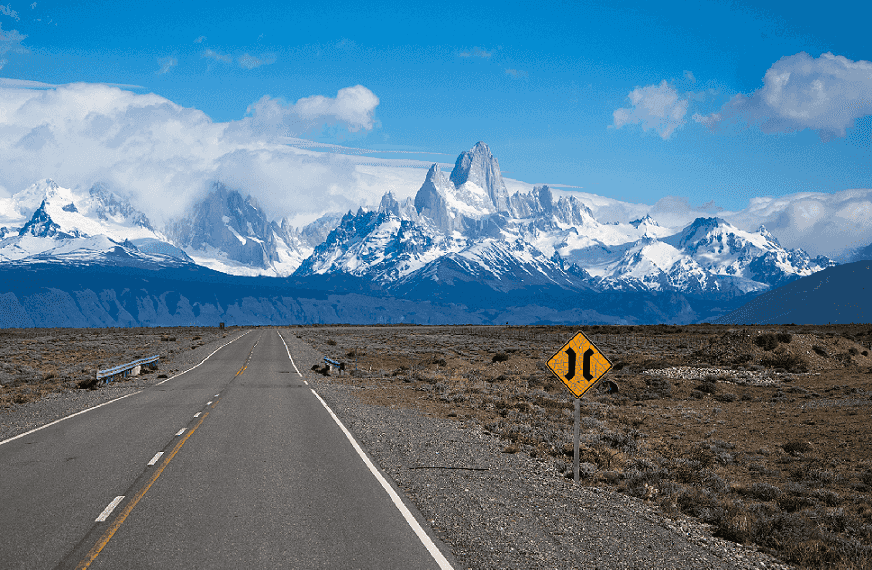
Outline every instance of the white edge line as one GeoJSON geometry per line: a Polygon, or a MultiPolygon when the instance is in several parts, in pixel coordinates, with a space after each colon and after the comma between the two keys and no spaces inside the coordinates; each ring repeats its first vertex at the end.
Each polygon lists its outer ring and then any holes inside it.
{"type": "Polygon", "coordinates": [[[312,392],[328,412],[343,432],[357,453],[377,480],[389,495],[394,504],[436,562],[441,570],[453,570],[451,565],[420,525],[395,491],[374,465],[352,435],[323,399],[314,390],[310,388],[312,392]]]}
{"type": "MultiPolygon", "coordinates": [[[[441,570],[453,570],[451,565],[411,513],[393,488],[381,474],[362,449],[353,436],[323,399],[310,387],[311,391],[327,411],[342,431],[364,463],[376,479],[385,490],[403,517],[421,541],[441,570]]],[[[295,364],[285,341],[281,334],[276,330],[286,348],[288,356],[298,375],[302,376],[295,364]]],[[[309,383],[304,380],[305,385],[309,383]]]]}
{"type": "Polygon", "coordinates": [[[238,340],[250,332],[251,330],[246,331],[246,332],[234,339],[217,348],[199,363],[191,368],[173,376],[166,379],[154,385],[157,386],[162,385],[162,384],[189,372],[197,368],[207,361],[212,356],[220,350],[230,344],[238,340]]]}
{"type": "MultiPolygon", "coordinates": [[[[142,392],[142,390],[135,392],[80,411],[64,417],[10,438],[0,441],[0,445],[2,445],[18,439],[66,420],[93,410],[131,396],[142,392]]],[[[230,342],[226,343],[214,351],[202,361],[194,367],[172,377],[166,379],[154,385],[160,385],[167,381],[182,375],[199,366],[219,350],[232,343],[252,331],[249,330],[230,342]]]]}
{"type": "Polygon", "coordinates": [[[95,522],[102,522],[106,521],[111,514],[115,508],[124,498],[124,496],[116,496],[107,506],[100,514],[95,520],[95,522]]]}
{"type": "Polygon", "coordinates": [[[178,431],[175,435],[176,436],[181,436],[186,430],[186,428],[182,428],[182,429],[178,431]]]}
{"type": "Polygon", "coordinates": [[[157,452],[153,458],[149,461],[147,465],[150,466],[154,466],[163,454],[164,453],[162,450],[161,452],[157,452]]]}
{"type": "Polygon", "coordinates": [[[291,355],[288,347],[284,339],[278,330],[276,330],[276,331],[286,348],[286,349],[289,359],[298,375],[298,376],[302,377],[302,375],[296,366],[291,355]]]}
{"type": "Polygon", "coordinates": [[[60,422],[101,407],[142,392],[142,390],[111,400],[64,417],[47,424],[46,424],[0,442],[0,446],[33,433],[56,424],[60,422]]]}

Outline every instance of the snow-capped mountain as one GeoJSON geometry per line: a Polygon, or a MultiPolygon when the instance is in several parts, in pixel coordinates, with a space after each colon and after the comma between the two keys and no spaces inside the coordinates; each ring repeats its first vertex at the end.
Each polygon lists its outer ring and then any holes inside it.
{"type": "Polygon", "coordinates": [[[175,260],[190,261],[183,252],[169,244],[164,236],[153,228],[146,216],[102,185],[95,185],[84,193],[62,187],[47,178],[0,202],[0,214],[4,227],[4,237],[0,241],[0,262],[7,261],[23,262],[48,259],[73,261],[81,263],[88,259],[98,260],[110,253],[136,257],[141,254],[144,261],[159,263],[164,257],[171,265],[175,260]]]}
{"type": "MultiPolygon", "coordinates": [[[[602,223],[578,196],[537,185],[529,192],[508,193],[496,158],[482,142],[459,156],[450,174],[433,164],[415,196],[399,200],[388,191],[376,210],[359,209],[342,216],[329,214],[300,229],[264,210],[254,199],[218,183],[183,216],[157,231],[145,215],[100,184],[85,191],[66,189],[46,179],[0,202],[0,267],[28,264],[117,267],[145,270],[187,266],[178,276],[197,265],[234,276],[273,276],[276,290],[291,287],[313,288],[346,298],[351,308],[360,293],[402,301],[402,314],[378,316],[379,322],[419,322],[423,313],[433,323],[435,303],[454,315],[476,315],[468,322],[577,322],[580,317],[597,322],[687,322],[717,317],[763,292],[834,265],[827,257],[812,258],[801,249],[787,250],[762,226],[755,232],[742,230],[719,218],[699,218],[684,227],[665,227],[648,215],[629,222],[602,223]],[[422,312],[408,309],[418,302],[422,312]]],[[[147,293],[157,299],[167,291],[147,293]]],[[[343,307],[343,315],[357,314],[343,307]]]]}
{"type": "Polygon", "coordinates": [[[328,214],[301,229],[293,227],[285,217],[279,223],[271,220],[252,196],[244,197],[239,191],[229,189],[219,182],[214,184],[210,192],[182,219],[171,221],[166,229],[169,239],[188,254],[198,264],[226,273],[237,275],[263,275],[284,277],[294,272],[311,253],[314,247],[322,242],[339,221],[340,216],[328,214]]]}
{"type": "Polygon", "coordinates": [[[743,231],[718,218],[701,218],[678,230],[661,226],[649,216],[623,224],[602,224],[578,198],[563,196],[556,200],[548,186],[537,186],[530,192],[507,195],[497,160],[483,142],[459,156],[453,171],[447,176],[434,163],[414,199],[400,203],[389,193],[384,196],[378,211],[360,211],[346,215],[336,230],[301,265],[295,275],[302,276],[342,273],[375,280],[390,290],[415,288],[414,281],[437,281],[451,278],[490,284],[491,289],[503,291],[546,284],[568,290],[673,291],[706,297],[727,298],[762,291],[832,265],[827,258],[811,258],[803,250],[785,250],[763,226],[755,233],[743,231]]]}
{"type": "Polygon", "coordinates": [[[474,229],[479,221],[497,213],[508,213],[510,209],[508,192],[500,174],[499,164],[485,143],[479,142],[469,151],[463,153],[459,156],[450,176],[446,176],[436,163],[431,167],[422,186],[416,195],[414,205],[417,214],[427,218],[442,232],[447,234],[455,231],[464,232],[474,229]]]}
{"type": "Polygon", "coordinates": [[[823,257],[813,259],[802,250],[785,250],[762,225],[756,233],[743,231],[719,218],[699,218],[678,232],[659,240],[647,234],[621,251],[620,255],[605,263],[599,282],[603,287],[619,289],[628,288],[646,288],[654,290],[677,290],[694,294],[737,295],[766,290],[830,266],[834,263],[823,257]]]}

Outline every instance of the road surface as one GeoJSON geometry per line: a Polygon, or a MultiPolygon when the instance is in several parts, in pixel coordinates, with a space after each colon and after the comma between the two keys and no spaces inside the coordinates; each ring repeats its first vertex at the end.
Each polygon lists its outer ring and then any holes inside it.
{"type": "Polygon", "coordinates": [[[32,568],[331,568],[426,569],[451,567],[414,508],[385,479],[310,386],[292,358],[300,340],[274,329],[255,329],[235,339],[193,369],[140,392],[26,435],[0,444],[0,562],[3,569],[32,568]]]}

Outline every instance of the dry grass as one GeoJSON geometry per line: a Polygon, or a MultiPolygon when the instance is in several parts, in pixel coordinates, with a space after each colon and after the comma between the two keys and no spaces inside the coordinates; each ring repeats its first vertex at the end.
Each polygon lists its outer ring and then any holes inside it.
{"type": "MultiPolygon", "coordinates": [[[[713,535],[756,546],[790,563],[809,568],[869,569],[872,558],[872,359],[868,358],[872,326],[733,328],[702,325],[682,327],[592,327],[585,329],[616,364],[608,378],[618,384],[617,394],[594,393],[582,399],[582,484],[608,486],[656,504],[666,513],[685,513],[710,524],[713,535]],[[644,372],[674,367],[718,369],[684,377],[644,372]]],[[[475,421],[504,440],[505,453],[524,453],[552,462],[557,475],[572,477],[572,396],[543,364],[576,330],[560,327],[503,328],[499,327],[298,328],[297,334],[332,358],[354,353],[357,371],[335,380],[369,386],[359,396],[374,404],[415,407],[431,414],[475,421]]]]}
{"type": "MultiPolygon", "coordinates": [[[[96,388],[95,371],[112,367],[158,353],[164,360],[167,356],[186,350],[192,350],[226,333],[213,328],[178,328],[167,329],[148,328],[112,329],[0,329],[0,409],[37,400],[49,394],[84,388],[91,389],[96,388]]],[[[153,371],[144,368],[142,372],[147,375],[153,371]]]]}

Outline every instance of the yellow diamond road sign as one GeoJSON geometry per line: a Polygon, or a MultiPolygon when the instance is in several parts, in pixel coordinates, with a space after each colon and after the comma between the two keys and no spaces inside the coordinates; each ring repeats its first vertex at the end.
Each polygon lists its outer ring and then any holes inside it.
{"type": "Polygon", "coordinates": [[[547,362],[549,368],[569,389],[578,399],[603,376],[609,371],[613,364],[608,359],[583,333],[579,332],[547,362]]]}

